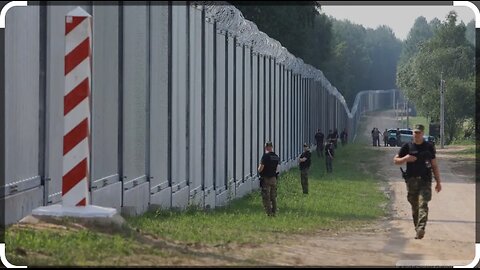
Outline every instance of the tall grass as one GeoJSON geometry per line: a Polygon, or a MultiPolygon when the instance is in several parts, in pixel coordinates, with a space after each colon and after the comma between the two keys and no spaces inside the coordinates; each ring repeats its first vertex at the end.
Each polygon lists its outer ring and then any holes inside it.
{"type": "MultiPolygon", "coordinates": [[[[337,149],[332,175],[325,172],[325,160],[316,158],[316,152],[312,153],[312,165],[309,177],[309,195],[304,195],[301,188],[299,171],[296,167],[281,175],[278,185],[278,209],[276,217],[268,217],[264,212],[259,191],[255,191],[244,197],[231,202],[228,206],[207,211],[192,208],[182,212],[169,210],[153,211],[140,216],[127,218],[128,225],[139,230],[143,234],[151,234],[156,237],[185,244],[192,243],[219,245],[231,243],[259,243],[276,240],[295,233],[309,234],[321,230],[349,230],[372,222],[384,215],[386,198],[379,189],[379,181],[373,178],[368,164],[374,164],[378,158],[375,151],[370,148],[351,144],[337,149]]],[[[142,243],[132,234],[117,232],[103,233],[82,228],[72,228],[67,225],[53,228],[37,227],[12,226],[6,230],[6,246],[9,260],[16,265],[59,265],[63,266],[80,265],[85,266],[142,264],[141,256],[172,257],[150,244],[142,243]]]]}
{"type": "Polygon", "coordinates": [[[333,174],[327,174],[325,170],[325,160],[316,158],[316,152],[312,153],[313,160],[309,178],[309,195],[303,195],[300,180],[300,173],[298,168],[294,168],[280,176],[278,185],[277,198],[278,211],[276,217],[267,217],[263,209],[260,192],[256,191],[243,198],[235,200],[225,207],[209,211],[198,211],[194,209],[184,212],[165,210],[150,212],[139,217],[134,217],[127,219],[131,225],[147,232],[167,239],[193,243],[223,244],[232,242],[241,243],[252,242],[257,243],[274,239],[277,233],[308,233],[317,230],[336,230],[359,225],[368,221],[372,221],[383,215],[385,210],[380,206],[387,200],[379,190],[377,181],[369,174],[359,169],[359,161],[366,163],[372,162],[375,158],[372,150],[358,145],[348,145],[344,147],[339,146],[333,166],[333,174]]]}

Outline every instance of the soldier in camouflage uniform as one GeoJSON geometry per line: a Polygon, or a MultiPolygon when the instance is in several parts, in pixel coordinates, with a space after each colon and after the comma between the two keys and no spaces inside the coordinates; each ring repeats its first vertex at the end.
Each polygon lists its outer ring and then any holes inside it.
{"type": "Polygon", "coordinates": [[[275,216],[277,208],[276,205],[277,178],[278,176],[278,166],[280,159],[273,151],[273,145],[271,142],[267,142],[265,146],[266,153],[261,157],[261,162],[258,168],[258,171],[260,175],[260,184],[263,204],[267,215],[270,216],[275,216]]]}
{"type": "Polygon", "coordinates": [[[415,240],[424,238],[426,224],[428,219],[428,202],[431,200],[432,170],[435,177],[436,183],[435,191],[441,192],[441,184],[438,166],[435,157],[435,146],[423,140],[424,130],[424,125],[416,125],[414,131],[413,142],[406,143],[401,148],[398,153],[394,158],[394,163],[397,165],[407,164],[407,170],[404,176],[407,188],[407,198],[412,208],[412,217],[416,232],[415,240]]]}

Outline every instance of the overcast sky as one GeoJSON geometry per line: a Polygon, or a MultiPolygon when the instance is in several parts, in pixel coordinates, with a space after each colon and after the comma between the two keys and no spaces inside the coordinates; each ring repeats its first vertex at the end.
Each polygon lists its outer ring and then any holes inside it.
{"type": "Polygon", "coordinates": [[[389,26],[400,40],[406,39],[409,31],[413,25],[416,18],[423,15],[429,23],[431,19],[436,17],[441,21],[445,20],[446,16],[450,10],[456,11],[460,19],[466,24],[474,18],[474,13],[469,7],[437,6],[332,6],[322,5],[321,12],[340,20],[347,19],[356,24],[361,24],[366,28],[376,28],[381,25],[385,25],[389,26]]]}

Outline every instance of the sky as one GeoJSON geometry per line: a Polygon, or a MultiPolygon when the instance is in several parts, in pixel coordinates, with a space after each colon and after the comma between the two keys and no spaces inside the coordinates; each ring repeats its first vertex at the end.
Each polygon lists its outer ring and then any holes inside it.
{"type": "Polygon", "coordinates": [[[423,15],[429,23],[436,16],[440,21],[444,21],[449,11],[453,10],[457,12],[458,18],[466,24],[474,18],[474,13],[470,8],[466,7],[440,6],[339,6],[321,5],[321,12],[340,20],[347,19],[353,23],[360,24],[367,28],[376,28],[381,25],[385,25],[389,26],[400,40],[405,40],[409,31],[413,25],[416,18],[423,15]]]}

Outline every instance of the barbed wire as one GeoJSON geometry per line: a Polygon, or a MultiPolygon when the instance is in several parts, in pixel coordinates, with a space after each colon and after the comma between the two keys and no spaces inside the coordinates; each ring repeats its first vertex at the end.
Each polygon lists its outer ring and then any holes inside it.
{"type": "Polygon", "coordinates": [[[349,110],[344,96],[331,84],[322,71],[306,63],[300,58],[293,55],[278,41],[269,37],[267,34],[259,30],[255,23],[245,19],[241,11],[228,3],[223,1],[195,1],[190,4],[199,7],[200,5],[205,11],[205,15],[206,19],[216,21],[217,31],[228,34],[236,38],[237,43],[251,47],[252,51],[258,54],[276,59],[277,63],[284,65],[285,69],[291,70],[293,74],[300,75],[304,78],[308,78],[320,82],[323,88],[337,99],[339,103],[343,105],[350,119],[355,115],[361,95],[357,95],[352,110],[349,110]]]}

